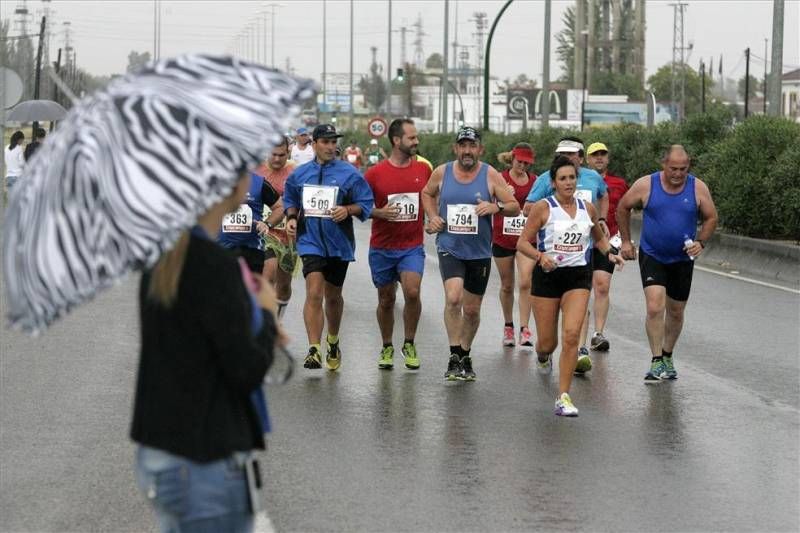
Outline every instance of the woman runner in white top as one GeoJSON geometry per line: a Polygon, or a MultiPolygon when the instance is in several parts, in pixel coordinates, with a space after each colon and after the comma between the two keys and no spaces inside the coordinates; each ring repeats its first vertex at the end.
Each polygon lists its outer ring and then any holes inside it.
{"type": "MultiPolygon", "coordinates": [[[[562,346],[559,363],[559,395],[555,404],[555,414],[561,416],[578,416],[578,409],[573,405],[569,394],[573,373],[576,369],[581,325],[588,306],[592,275],[591,267],[592,237],[598,242],[597,248],[607,254],[612,248],[597,222],[597,212],[591,203],[584,202],[574,196],[577,182],[576,168],[570,160],[563,156],[557,156],[549,170],[555,195],[535,203],[517,244],[517,250],[537,262],[532,278],[533,311],[537,330],[536,349],[540,371],[548,372],[552,370],[551,356],[558,344],[558,312],[562,311],[562,346]],[[534,248],[530,241],[538,234],[539,248],[534,248]]],[[[620,267],[624,262],[618,255],[610,255],[609,259],[620,267]]]]}

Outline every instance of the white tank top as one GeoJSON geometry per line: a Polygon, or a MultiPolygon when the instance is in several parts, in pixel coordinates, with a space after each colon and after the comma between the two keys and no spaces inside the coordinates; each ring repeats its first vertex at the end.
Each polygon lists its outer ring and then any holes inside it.
{"type": "Polygon", "coordinates": [[[584,266],[590,263],[592,244],[590,232],[593,225],[583,200],[576,198],[577,206],[576,214],[574,219],[559,205],[554,196],[544,199],[549,203],[550,212],[547,222],[538,232],[538,249],[556,261],[558,267],[565,267],[584,266]]]}

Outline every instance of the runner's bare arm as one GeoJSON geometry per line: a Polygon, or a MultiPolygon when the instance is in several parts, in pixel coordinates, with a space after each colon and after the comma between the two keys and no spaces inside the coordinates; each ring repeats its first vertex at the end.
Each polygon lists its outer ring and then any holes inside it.
{"type": "Polygon", "coordinates": [[[516,249],[521,253],[527,257],[541,264],[542,268],[547,271],[552,270],[556,266],[554,261],[546,255],[537,250],[531,241],[535,241],[539,231],[546,223],[549,216],[549,206],[546,201],[542,200],[530,204],[532,205],[521,235],[518,239],[516,249]]]}
{"type": "Polygon", "coordinates": [[[444,174],[445,165],[439,165],[432,173],[426,185],[422,190],[422,200],[423,208],[428,220],[426,231],[429,233],[441,232],[444,228],[444,222],[438,212],[438,199],[444,174]]]}
{"type": "MultiPolygon", "coordinates": [[[[504,204],[502,215],[507,216],[517,216],[520,212],[520,206],[513,194],[509,189],[508,185],[500,173],[495,168],[490,168],[488,174],[490,193],[498,200],[504,204]]],[[[496,203],[494,208],[498,207],[496,203]]]]}
{"type": "MultiPolygon", "coordinates": [[[[707,242],[713,235],[716,229],[718,221],[718,214],[709,190],[706,184],[699,179],[695,179],[695,193],[702,221],[697,236],[696,241],[707,242]]],[[[702,251],[704,244],[697,243],[700,249],[692,249],[692,255],[699,255],[702,251]]]]}
{"type": "Polygon", "coordinates": [[[598,252],[606,255],[611,262],[620,266],[624,265],[624,260],[618,255],[611,253],[613,249],[608,239],[607,228],[600,226],[597,208],[592,204],[587,204],[587,210],[594,225],[591,227],[591,235],[595,242],[594,246],[598,252]]]}
{"type": "Polygon", "coordinates": [[[646,176],[637,180],[625,194],[619,202],[616,215],[621,238],[622,242],[621,249],[622,256],[626,259],[635,259],[635,252],[631,243],[630,222],[630,213],[633,208],[643,208],[649,195],[650,176],[646,176]]]}

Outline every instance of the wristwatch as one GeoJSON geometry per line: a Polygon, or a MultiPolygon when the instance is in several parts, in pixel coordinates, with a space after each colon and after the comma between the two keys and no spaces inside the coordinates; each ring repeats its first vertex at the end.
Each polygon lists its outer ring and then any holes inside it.
{"type": "Polygon", "coordinates": [[[503,211],[505,206],[503,202],[497,199],[496,204],[499,210],[498,213],[502,212],[503,211]]]}
{"type": "Polygon", "coordinates": [[[276,225],[268,221],[265,222],[265,223],[267,227],[271,230],[272,228],[273,230],[275,226],[276,225]]]}

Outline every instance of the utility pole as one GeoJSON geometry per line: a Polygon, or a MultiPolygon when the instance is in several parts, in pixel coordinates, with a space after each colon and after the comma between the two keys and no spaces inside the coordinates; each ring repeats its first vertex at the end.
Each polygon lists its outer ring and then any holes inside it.
{"type": "Polygon", "coordinates": [[[550,102],[550,51],[551,29],[551,0],[545,0],[544,11],[544,35],[543,56],[542,93],[543,97],[541,100],[541,129],[549,128],[550,102]]]}
{"type": "Polygon", "coordinates": [[[388,0],[388,22],[387,41],[388,39],[387,48],[387,95],[387,115],[391,115],[392,111],[391,103],[392,95],[392,38],[392,0],[388,0]]]}
{"type": "Polygon", "coordinates": [[[768,39],[764,38],[765,44],[764,51],[765,49],[764,58],[764,74],[762,91],[763,97],[763,114],[766,115],[768,107],[767,104],[767,89],[768,85],[767,80],[768,76],[767,69],[768,39]]]}
{"type": "Polygon", "coordinates": [[[444,5],[444,31],[443,54],[443,75],[440,86],[441,108],[441,133],[447,133],[447,109],[448,105],[447,82],[449,74],[448,67],[448,49],[449,11],[449,0],[445,0],[444,5]]]}
{"type": "Polygon", "coordinates": [[[323,30],[322,61],[323,59],[322,68],[322,102],[325,109],[327,112],[327,90],[326,86],[327,82],[326,60],[327,46],[326,40],[327,20],[327,15],[326,11],[327,7],[327,1],[323,0],[323,30]]]}
{"type": "Polygon", "coordinates": [[[671,99],[674,105],[677,101],[678,65],[680,60],[681,76],[681,95],[680,104],[678,107],[678,122],[683,121],[685,110],[685,52],[686,48],[684,44],[684,11],[688,4],[684,2],[670,4],[673,8],[673,54],[671,70],[671,99]]]}
{"type": "Polygon", "coordinates": [[[744,117],[747,118],[749,114],[749,92],[750,70],[750,48],[745,49],[746,65],[745,84],[744,107],[744,117]]]}
{"type": "Polygon", "coordinates": [[[350,0],[350,59],[349,82],[349,128],[354,131],[354,112],[353,105],[354,101],[353,94],[354,89],[353,84],[354,47],[354,1],[350,0]]]}
{"type": "Polygon", "coordinates": [[[702,59],[700,64],[701,86],[701,112],[704,113],[706,112],[706,86],[705,65],[702,59]]]}
{"type": "Polygon", "coordinates": [[[270,8],[271,20],[271,61],[270,66],[275,69],[275,20],[276,16],[275,9],[278,7],[283,7],[282,4],[273,2],[265,6],[270,8]]]}
{"type": "Polygon", "coordinates": [[[779,116],[782,114],[781,105],[782,66],[783,48],[784,10],[784,0],[773,0],[773,22],[772,45],[771,75],[769,105],[769,114],[773,116],[779,116]]]}
{"type": "MultiPolygon", "coordinates": [[[[588,50],[589,30],[584,30],[580,32],[584,38],[584,51],[583,76],[582,91],[583,95],[581,107],[581,119],[580,130],[583,131],[585,122],[585,113],[586,101],[588,98],[587,82],[588,62],[588,50]]],[[[547,97],[549,100],[549,93],[547,97]]]]}
{"type": "MultiPolygon", "coordinates": [[[[46,17],[43,16],[41,22],[39,37],[34,86],[34,92],[33,99],[38,101],[40,94],[40,89],[41,67],[45,32],[46,26],[46,17]]],[[[32,123],[32,136],[35,140],[39,124],[37,120],[32,123]]]]}

